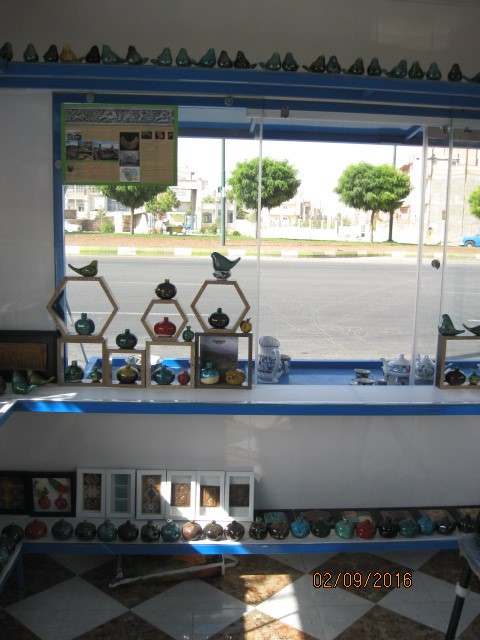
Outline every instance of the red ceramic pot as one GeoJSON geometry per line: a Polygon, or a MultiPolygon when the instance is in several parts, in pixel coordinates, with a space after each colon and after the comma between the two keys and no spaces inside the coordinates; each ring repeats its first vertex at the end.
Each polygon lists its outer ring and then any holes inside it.
{"type": "Polygon", "coordinates": [[[366,539],[370,539],[375,536],[377,527],[373,524],[371,520],[367,519],[357,523],[356,526],[356,535],[361,538],[366,539]]]}
{"type": "Polygon", "coordinates": [[[175,324],[169,321],[168,317],[164,317],[164,320],[155,324],[154,329],[155,334],[159,336],[173,336],[176,332],[176,328],[175,324]]]}
{"type": "Polygon", "coordinates": [[[26,525],[25,530],[25,537],[29,539],[38,539],[42,538],[46,536],[48,531],[47,525],[43,522],[36,519],[26,525]]]}

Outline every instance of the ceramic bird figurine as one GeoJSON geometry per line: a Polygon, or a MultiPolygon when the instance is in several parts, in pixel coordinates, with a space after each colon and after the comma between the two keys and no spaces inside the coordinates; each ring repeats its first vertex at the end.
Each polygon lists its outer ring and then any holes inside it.
{"type": "Polygon", "coordinates": [[[233,67],[233,63],[228,54],[225,50],[222,50],[219,57],[217,61],[217,64],[219,68],[231,68],[233,67]]]}
{"type": "Polygon", "coordinates": [[[418,61],[414,61],[411,66],[408,72],[408,77],[411,79],[423,79],[425,75],[425,73],[421,67],[418,61]]]}
{"type": "Polygon", "coordinates": [[[98,271],[98,260],[94,260],[90,263],[82,267],[78,268],[73,266],[74,265],[68,264],[71,269],[79,274],[84,277],[93,277],[97,275],[98,271]]]}
{"type": "Polygon", "coordinates": [[[126,60],[120,56],[112,50],[109,46],[104,44],[102,47],[101,59],[104,64],[123,64],[126,60]]]}
{"type": "Polygon", "coordinates": [[[188,54],[185,48],[181,48],[175,60],[177,66],[186,67],[186,66],[190,66],[196,62],[188,55],[188,54]]]}
{"type": "Polygon", "coordinates": [[[132,65],[143,65],[148,61],[148,57],[143,57],[138,53],[136,49],[133,45],[129,45],[127,52],[126,59],[127,64],[132,65]]]}
{"type": "Polygon", "coordinates": [[[347,69],[342,69],[343,73],[351,75],[363,75],[365,70],[364,67],[363,59],[361,58],[357,58],[353,64],[347,69]]]}
{"type": "Polygon", "coordinates": [[[97,64],[101,62],[101,55],[99,49],[97,45],[93,45],[85,57],[85,62],[89,64],[97,64]]]}
{"type": "Polygon", "coordinates": [[[448,314],[443,314],[442,319],[438,327],[439,333],[444,336],[453,336],[461,334],[465,332],[464,330],[459,330],[455,328],[453,322],[448,314]]]}
{"type": "Polygon", "coordinates": [[[284,71],[293,72],[297,71],[299,67],[298,63],[295,60],[292,53],[291,52],[287,52],[281,66],[284,71]]]}
{"type": "Polygon", "coordinates": [[[326,67],[325,56],[321,55],[309,65],[302,65],[304,69],[310,72],[317,73],[323,73],[326,67]]]}
{"type": "Polygon", "coordinates": [[[256,67],[258,63],[250,63],[243,52],[244,51],[238,51],[235,59],[233,63],[233,67],[239,69],[252,69],[256,67]]]}
{"type": "Polygon", "coordinates": [[[241,258],[239,256],[236,260],[231,260],[216,251],[211,254],[214,271],[213,275],[217,279],[222,280],[226,280],[230,277],[231,273],[231,269],[239,262],[241,258]]]}
{"type": "Polygon", "coordinates": [[[216,63],[216,56],[214,48],[210,48],[199,60],[198,62],[193,61],[193,65],[209,68],[214,67],[216,63]]]}
{"type": "Polygon", "coordinates": [[[470,327],[462,323],[462,326],[470,332],[474,334],[475,335],[480,336],[480,325],[477,325],[473,327],[470,327]]]}
{"type": "Polygon", "coordinates": [[[330,74],[337,74],[341,73],[341,67],[338,61],[336,55],[335,57],[334,55],[330,57],[328,62],[326,66],[326,72],[330,74]]]}
{"type": "Polygon", "coordinates": [[[379,58],[373,57],[370,63],[367,68],[367,75],[374,77],[378,77],[382,75],[382,70],[378,59],[379,58]]]}
{"type": "Polygon", "coordinates": [[[34,45],[31,43],[29,43],[26,48],[23,54],[23,61],[29,63],[38,62],[39,58],[38,54],[35,49],[34,45]]]}
{"type": "Polygon", "coordinates": [[[271,71],[276,71],[280,70],[281,66],[281,61],[279,53],[275,52],[266,62],[259,62],[260,68],[271,71]]]}
{"type": "Polygon", "coordinates": [[[53,382],[56,378],[53,376],[47,379],[43,378],[40,374],[34,372],[33,370],[29,369],[26,373],[26,378],[29,384],[37,386],[41,386],[53,382]]]}
{"type": "Polygon", "coordinates": [[[80,62],[81,60],[77,57],[68,44],[64,44],[61,52],[59,57],[61,62],[70,62],[68,63],[76,62],[80,62]]]}
{"type": "Polygon", "coordinates": [[[402,59],[398,64],[389,71],[385,69],[382,71],[388,76],[394,78],[406,78],[408,71],[406,59],[402,59]]]}
{"type": "Polygon", "coordinates": [[[441,80],[442,76],[441,72],[438,66],[435,62],[432,62],[428,70],[427,69],[426,77],[428,80],[432,80],[437,81],[441,80]]]}
{"type": "Polygon", "coordinates": [[[43,56],[44,61],[50,63],[54,63],[59,61],[59,56],[57,48],[55,44],[52,44],[43,56]]]}
{"type": "Polygon", "coordinates": [[[24,395],[35,389],[38,385],[29,383],[26,377],[18,371],[14,371],[12,377],[12,391],[15,393],[24,395]]]}
{"type": "Polygon", "coordinates": [[[458,82],[460,82],[463,78],[464,77],[462,72],[458,63],[453,63],[452,67],[447,76],[449,81],[458,82]]]}
{"type": "Polygon", "coordinates": [[[7,41],[3,45],[0,49],[0,59],[10,62],[12,60],[13,56],[13,52],[12,48],[11,43],[7,41]]]}
{"type": "Polygon", "coordinates": [[[161,53],[154,59],[149,60],[154,64],[160,66],[171,66],[173,61],[170,47],[165,47],[161,53]]]}

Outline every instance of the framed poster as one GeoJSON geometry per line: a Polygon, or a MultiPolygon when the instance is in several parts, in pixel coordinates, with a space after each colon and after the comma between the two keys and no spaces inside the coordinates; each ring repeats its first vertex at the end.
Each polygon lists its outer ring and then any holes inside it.
{"type": "Polygon", "coordinates": [[[50,378],[56,375],[57,331],[39,330],[28,331],[24,330],[1,330],[0,335],[0,373],[4,378],[6,382],[10,382],[14,370],[24,371],[31,369],[45,378],[50,378]]]}
{"type": "Polygon", "coordinates": [[[161,519],[165,517],[166,493],[166,470],[136,470],[136,515],[137,519],[161,519]]]}
{"type": "Polygon", "coordinates": [[[29,512],[30,500],[30,494],[28,480],[28,473],[21,471],[0,471],[0,514],[26,514],[29,512]]]}
{"type": "Polygon", "coordinates": [[[191,519],[195,518],[196,496],[196,471],[167,471],[167,516],[172,518],[191,519]]]}
{"type": "Polygon", "coordinates": [[[64,184],[146,184],[167,186],[177,184],[177,160],[178,108],[174,106],[91,104],[63,104],[61,114],[62,152],[62,178],[64,184]]]}
{"type": "Polygon", "coordinates": [[[52,516],[57,515],[66,517],[75,515],[75,473],[69,472],[57,472],[30,472],[30,479],[31,505],[31,515],[36,516],[52,516]]]}
{"type": "Polygon", "coordinates": [[[254,472],[240,472],[226,472],[225,483],[225,500],[227,513],[229,518],[239,521],[252,521],[254,513],[254,472]]]}
{"type": "Polygon", "coordinates": [[[77,471],[77,509],[76,513],[77,517],[98,516],[105,516],[105,495],[106,491],[105,486],[105,479],[106,473],[104,469],[90,468],[79,468],[77,471]]]}
{"type": "Polygon", "coordinates": [[[135,478],[136,474],[135,470],[127,469],[108,469],[106,479],[106,514],[107,518],[118,518],[122,517],[129,518],[133,518],[135,514],[135,478]]]}
{"type": "Polygon", "coordinates": [[[196,500],[196,518],[201,520],[210,519],[221,519],[226,517],[225,504],[225,471],[197,471],[197,477],[196,500]]]}

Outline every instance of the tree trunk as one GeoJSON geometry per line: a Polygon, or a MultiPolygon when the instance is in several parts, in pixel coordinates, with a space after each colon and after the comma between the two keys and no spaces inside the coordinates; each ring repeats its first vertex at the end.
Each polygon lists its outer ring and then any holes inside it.
{"type": "Polygon", "coordinates": [[[374,223],[375,211],[372,211],[371,213],[370,226],[370,242],[373,243],[374,227],[374,223]]]}
{"type": "Polygon", "coordinates": [[[135,223],[134,211],[135,211],[133,207],[131,207],[130,210],[131,215],[130,224],[130,233],[133,235],[135,231],[134,227],[135,223]]]}
{"type": "Polygon", "coordinates": [[[389,214],[389,231],[388,238],[387,242],[393,242],[393,227],[394,215],[394,211],[390,211],[389,214]]]}

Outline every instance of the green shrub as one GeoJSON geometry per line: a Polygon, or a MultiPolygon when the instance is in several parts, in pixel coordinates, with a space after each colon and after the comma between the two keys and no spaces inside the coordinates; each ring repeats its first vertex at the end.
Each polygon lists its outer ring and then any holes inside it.
{"type": "Polygon", "coordinates": [[[102,221],[100,228],[101,233],[114,233],[115,229],[114,223],[109,219],[106,219],[102,221]]]}
{"type": "Polygon", "coordinates": [[[241,236],[241,234],[238,230],[234,230],[231,234],[233,236],[237,237],[241,236]]]}

